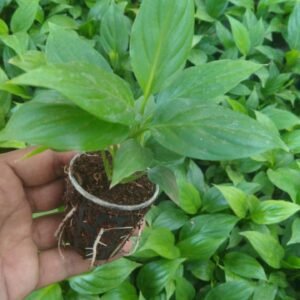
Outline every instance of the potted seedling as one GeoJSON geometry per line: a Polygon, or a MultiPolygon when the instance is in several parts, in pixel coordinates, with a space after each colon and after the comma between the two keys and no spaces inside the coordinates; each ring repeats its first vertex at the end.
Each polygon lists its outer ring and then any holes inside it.
{"type": "Polygon", "coordinates": [[[283,146],[278,136],[261,125],[253,118],[231,110],[223,103],[223,95],[261,68],[258,64],[243,60],[227,60],[212,62],[198,66],[185,68],[193,38],[194,12],[193,0],[143,0],[130,34],[130,63],[137,82],[127,81],[116,75],[96,50],[86,43],[73,31],[52,27],[46,49],[47,64],[34,68],[9,81],[7,85],[25,85],[46,88],[50,91],[36,90],[32,101],[24,104],[15,112],[0,136],[1,140],[17,140],[58,150],[76,150],[81,152],[72,161],[68,169],[65,217],[58,230],[58,236],[60,241],[75,248],[83,257],[91,259],[93,265],[96,259],[106,259],[116,254],[138,225],[158,194],[158,185],[169,179],[154,175],[155,182],[151,182],[147,175],[158,170],[162,164],[172,164],[171,158],[165,163],[166,154],[181,158],[187,157],[208,160],[228,160],[246,157],[274,148],[283,146]],[[139,90],[133,93],[138,82],[139,90]]]}

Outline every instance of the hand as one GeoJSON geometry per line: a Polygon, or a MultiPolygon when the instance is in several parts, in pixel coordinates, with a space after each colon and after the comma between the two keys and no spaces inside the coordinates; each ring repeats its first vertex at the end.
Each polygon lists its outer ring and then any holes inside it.
{"type": "MultiPolygon", "coordinates": [[[[60,281],[68,277],[84,272],[88,270],[90,262],[83,259],[71,249],[63,249],[63,257],[59,254],[54,234],[62,219],[61,213],[59,214],[32,219],[32,213],[54,209],[60,205],[64,189],[63,168],[68,163],[75,153],[59,153],[48,151],[28,159],[22,160],[22,157],[34,149],[26,149],[0,155],[0,300],[15,300],[24,299],[31,291],[52,283],[60,281]]],[[[128,241],[122,250],[126,253],[132,247],[128,241]]]]}

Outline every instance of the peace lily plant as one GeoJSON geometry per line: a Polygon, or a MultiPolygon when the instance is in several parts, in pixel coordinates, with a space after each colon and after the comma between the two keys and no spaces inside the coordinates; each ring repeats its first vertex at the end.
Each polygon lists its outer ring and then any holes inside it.
{"type": "MultiPolygon", "coordinates": [[[[144,174],[151,174],[151,179],[163,189],[167,178],[158,175],[162,166],[171,166],[187,157],[203,160],[230,160],[252,156],[274,148],[285,148],[284,144],[275,132],[260,124],[255,119],[227,107],[225,94],[260,69],[262,65],[242,59],[236,60],[220,60],[193,67],[188,66],[187,59],[193,43],[194,27],[194,0],[144,0],[132,27],[130,36],[118,36],[118,32],[107,33],[111,44],[103,42],[102,46],[106,51],[110,60],[110,65],[90,42],[81,38],[76,32],[51,24],[45,51],[46,55],[37,64],[25,65],[26,57],[13,63],[27,72],[10,80],[6,84],[7,89],[17,90],[17,86],[28,86],[37,87],[31,101],[20,106],[13,115],[0,136],[1,140],[16,140],[61,151],[74,150],[85,152],[101,152],[106,174],[109,179],[111,188],[132,182],[144,174]],[[121,57],[122,50],[127,49],[129,43],[130,57],[121,57]],[[123,64],[127,66],[126,72],[121,72],[119,66],[123,64]]],[[[118,18],[120,31],[130,25],[127,19],[118,18]]],[[[116,12],[119,8],[112,3],[111,11],[116,12]]],[[[100,235],[96,235],[92,238],[98,239],[100,235]]],[[[93,259],[98,255],[93,253],[93,259]]]]}

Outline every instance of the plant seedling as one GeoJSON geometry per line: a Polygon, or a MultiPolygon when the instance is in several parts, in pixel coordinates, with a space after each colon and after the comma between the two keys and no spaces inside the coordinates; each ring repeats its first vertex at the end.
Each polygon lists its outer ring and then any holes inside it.
{"type": "MultiPolygon", "coordinates": [[[[74,32],[51,25],[46,48],[47,62],[9,81],[7,85],[26,85],[50,89],[36,93],[33,100],[23,105],[15,112],[0,136],[1,140],[17,140],[58,150],[75,150],[93,153],[78,156],[78,160],[73,161],[69,171],[81,189],[69,180],[67,185],[65,218],[58,231],[59,240],[72,246],[85,257],[90,258],[93,266],[96,259],[105,259],[115,254],[127,240],[150,206],[143,206],[156,193],[155,186],[146,178],[148,171],[159,172],[159,166],[175,163],[185,157],[206,160],[229,160],[247,157],[275,148],[285,147],[279,137],[250,117],[228,109],[223,102],[223,95],[261,68],[259,64],[243,60],[221,60],[193,67],[186,67],[187,58],[191,49],[194,30],[194,0],[144,0],[132,27],[130,35],[130,63],[136,82],[129,68],[120,75],[115,74],[101,54],[74,32]],[[82,189],[95,200],[87,198],[82,189]],[[103,200],[99,206],[95,198],[103,200]],[[129,205],[130,209],[120,210],[129,205]],[[109,205],[103,206],[103,201],[109,205]]],[[[112,40],[115,47],[106,47],[110,52],[108,57],[114,58],[113,68],[118,53],[128,46],[128,38],[116,35],[112,40]]],[[[116,4],[112,4],[111,13],[119,13],[116,4]]],[[[118,58],[118,72],[121,64],[118,58]]]]}

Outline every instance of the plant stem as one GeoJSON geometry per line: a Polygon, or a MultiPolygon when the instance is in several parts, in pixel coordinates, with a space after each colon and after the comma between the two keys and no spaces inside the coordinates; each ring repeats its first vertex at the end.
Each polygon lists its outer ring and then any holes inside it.
{"type": "Polygon", "coordinates": [[[110,182],[112,178],[112,167],[106,155],[106,152],[105,151],[101,151],[101,155],[103,162],[106,175],[109,180],[110,182]]]}
{"type": "Polygon", "coordinates": [[[143,115],[144,115],[147,104],[149,99],[149,95],[144,94],[146,95],[144,95],[144,100],[143,100],[140,113],[143,115]]]}

